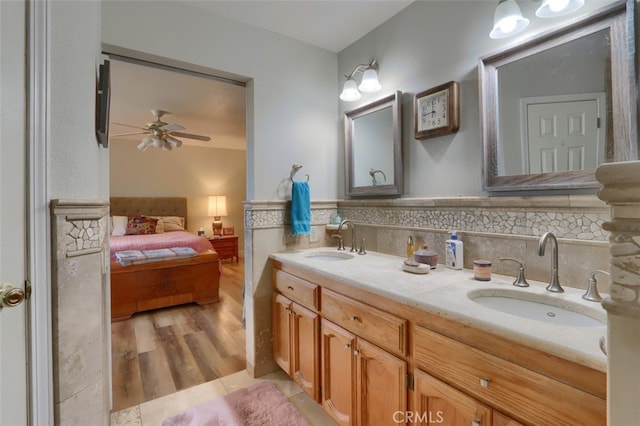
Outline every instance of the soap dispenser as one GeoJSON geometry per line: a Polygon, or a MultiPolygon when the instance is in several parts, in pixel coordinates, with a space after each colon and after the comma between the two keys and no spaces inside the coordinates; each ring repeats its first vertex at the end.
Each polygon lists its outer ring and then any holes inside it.
{"type": "Polygon", "coordinates": [[[412,237],[413,236],[409,236],[407,240],[406,247],[406,254],[408,259],[413,259],[413,256],[415,248],[414,241],[412,237]]]}
{"type": "Polygon", "coordinates": [[[446,252],[445,263],[448,268],[459,270],[463,268],[464,263],[463,252],[463,242],[458,239],[457,232],[453,231],[451,235],[450,239],[445,241],[446,252]]]}

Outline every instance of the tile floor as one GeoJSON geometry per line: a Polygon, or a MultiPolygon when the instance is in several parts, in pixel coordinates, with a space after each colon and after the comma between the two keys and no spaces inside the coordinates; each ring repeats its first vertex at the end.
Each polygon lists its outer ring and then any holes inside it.
{"type": "Polygon", "coordinates": [[[180,411],[250,385],[261,380],[268,380],[274,382],[284,395],[288,397],[291,402],[308,420],[311,426],[335,426],[336,424],[328,414],[294,382],[283,372],[279,371],[259,378],[252,378],[247,371],[243,371],[190,388],[116,412],[111,414],[111,426],[159,426],[166,417],[180,411]]]}

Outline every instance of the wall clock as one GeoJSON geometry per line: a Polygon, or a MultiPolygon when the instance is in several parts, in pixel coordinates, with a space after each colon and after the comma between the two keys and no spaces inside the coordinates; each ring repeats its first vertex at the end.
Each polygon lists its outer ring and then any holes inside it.
{"type": "Polygon", "coordinates": [[[414,130],[416,139],[423,139],[440,136],[456,132],[459,127],[459,83],[451,80],[450,82],[440,85],[416,94],[414,98],[414,130]]]}

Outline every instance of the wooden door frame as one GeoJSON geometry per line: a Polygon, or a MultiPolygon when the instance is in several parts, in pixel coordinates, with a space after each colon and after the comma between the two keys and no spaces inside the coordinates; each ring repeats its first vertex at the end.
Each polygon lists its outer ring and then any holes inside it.
{"type": "Polygon", "coordinates": [[[27,304],[28,327],[27,332],[28,359],[29,419],[31,425],[54,424],[53,395],[53,375],[52,360],[53,354],[51,322],[51,270],[50,227],[49,223],[47,149],[49,134],[47,130],[47,121],[49,114],[48,78],[49,50],[48,24],[52,21],[48,1],[29,0],[27,6],[27,30],[29,41],[27,47],[27,102],[28,126],[25,130],[28,158],[26,170],[29,182],[26,191],[27,231],[27,267],[26,276],[31,284],[33,290],[27,304]]]}

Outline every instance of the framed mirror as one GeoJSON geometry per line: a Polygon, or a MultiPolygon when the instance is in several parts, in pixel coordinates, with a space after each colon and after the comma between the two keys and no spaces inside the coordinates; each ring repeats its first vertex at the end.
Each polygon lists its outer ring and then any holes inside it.
{"type": "Polygon", "coordinates": [[[345,113],[344,125],[345,135],[345,158],[346,196],[398,196],[402,194],[403,186],[402,136],[401,100],[402,94],[399,90],[395,93],[376,101],[345,113]]]}
{"type": "Polygon", "coordinates": [[[633,2],[612,4],[585,17],[571,22],[562,29],[542,34],[533,39],[495,54],[479,59],[478,69],[479,77],[481,131],[483,140],[483,189],[487,191],[507,191],[598,188],[594,169],[603,162],[635,160],[638,156],[636,97],[633,45],[635,38],[633,23],[633,2]]]}

